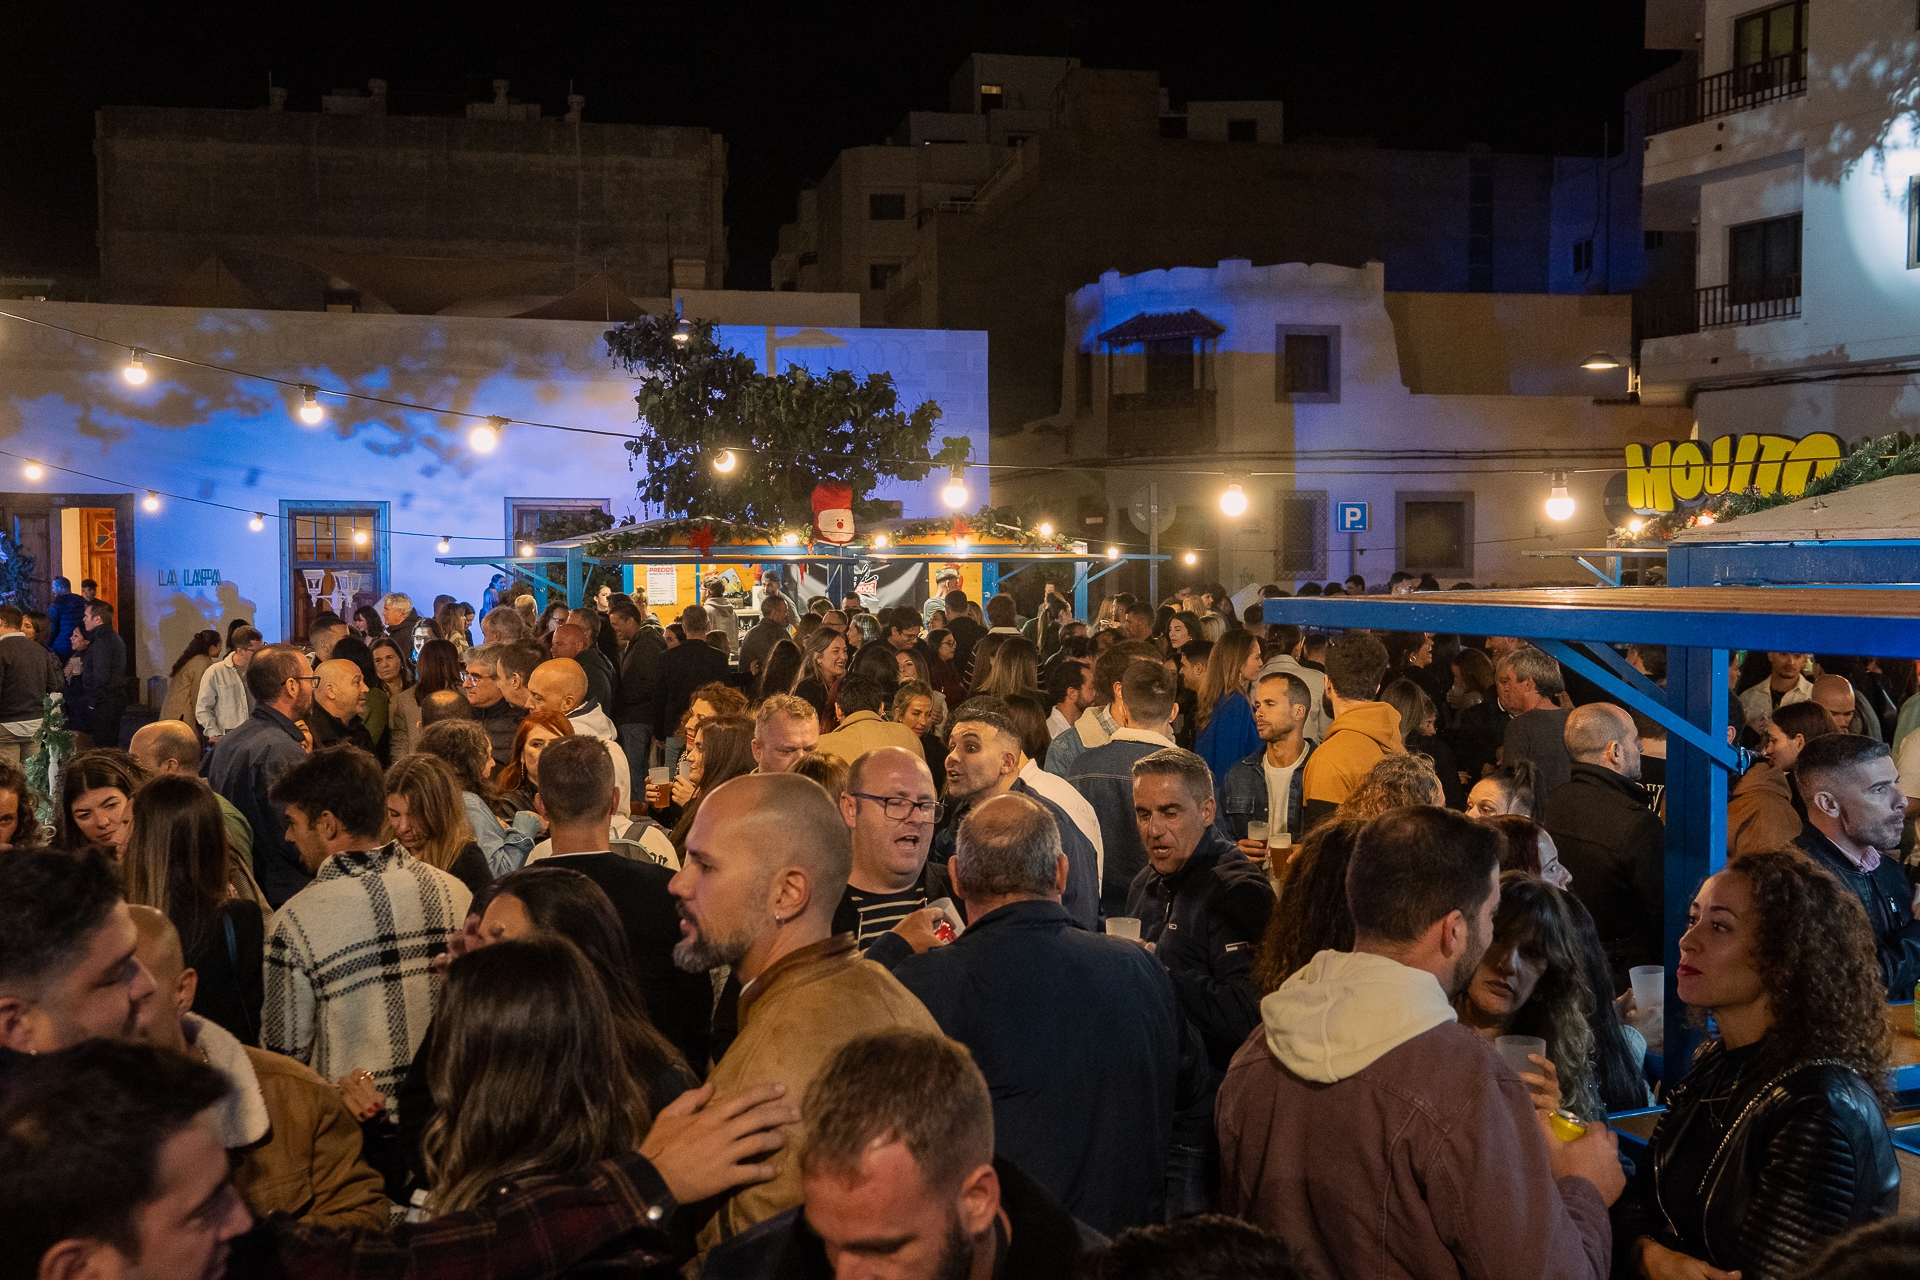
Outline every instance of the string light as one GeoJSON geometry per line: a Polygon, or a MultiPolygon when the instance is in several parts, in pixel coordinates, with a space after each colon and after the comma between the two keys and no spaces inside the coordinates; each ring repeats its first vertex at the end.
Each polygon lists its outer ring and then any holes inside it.
{"type": "Polygon", "coordinates": [[[303,398],[302,404],[298,411],[299,419],[309,425],[317,425],[324,420],[324,410],[317,400],[317,388],[311,385],[303,385],[301,389],[303,398]]]}
{"type": "Polygon", "coordinates": [[[494,450],[501,434],[508,424],[508,419],[498,416],[489,416],[484,424],[474,427],[467,438],[471,448],[480,453],[488,453],[494,450]]]}
{"type": "Polygon", "coordinates": [[[447,554],[450,550],[450,538],[443,536],[436,542],[436,551],[441,554],[447,554]]]}
{"type": "Polygon", "coordinates": [[[519,546],[518,552],[521,557],[531,557],[534,553],[534,546],[529,542],[522,541],[519,546]]]}
{"type": "Polygon", "coordinates": [[[792,546],[798,544],[800,540],[798,535],[791,532],[787,532],[782,535],[780,540],[783,545],[792,546]]]}
{"type": "Polygon", "coordinates": [[[1557,471],[1553,473],[1550,496],[1545,505],[1546,514],[1553,520],[1565,521],[1575,513],[1576,505],[1569,492],[1567,485],[1567,477],[1565,471],[1557,471]]]}
{"type": "Polygon", "coordinates": [[[22,467],[22,472],[26,479],[33,481],[39,481],[44,475],[44,469],[37,462],[29,461],[22,467]]]}
{"type": "Polygon", "coordinates": [[[714,471],[723,475],[730,473],[735,470],[738,461],[737,456],[731,449],[723,449],[713,459],[712,466],[714,471]]]}
{"type": "Polygon", "coordinates": [[[1106,558],[1113,560],[1118,558],[1119,552],[1117,547],[1109,546],[1106,552],[1106,558]]]}
{"type": "Polygon", "coordinates": [[[264,528],[264,518],[261,513],[255,512],[252,516],[249,522],[249,529],[254,532],[261,532],[264,528]]]}
{"type": "Polygon", "coordinates": [[[129,360],[122,370],[123,379],[129,384],[137,386],[145,383],[148,378],[148,371],[145,364],[146,351],[135,347],[131,352],[129,360]]]}
{"type": "Polygon", "coordinates": [[[370,540],[370,536],[366,530],[362,529],[354,532],[352,539],[354,545],[361,547],[367,546],[370,540]]]}
{"type": "Polygon", "coordinates": [[[952,467],[949,481],[943,490],[942,499],[949,508],[958,509],[967,503],[969,495],[965,482],[965,465],[957,464],[952,467]]]}
{"type": "Polygon", "coordinates": [[[1038,535],[1043,538],[1051,537],[1053,533],[1053,527],[1050,522],[1042,521],[1037,528],[1038,535]]]}
{"type": "Polygon", "coordinates": [[[684,318],[679,321],[672,340],[684,346],[690,341],[691,329],[690,322],[684,318]]]}
{"type": "Polygon", "coordinates": [[[1630,533],[1635,534],[1642,532],[1645,527],[1645,522],[1638,518],[1633,518],[1628,521],[1627,528],[1630,533]]]}
{"type": "Polygon", "coordinates": [[[890,545],[890,540],[888,535],[883,532],[875,534],[872,545],[877,549],[884,549],[890,545]]]}
{"type": "Polygon", "coordinates": [[[1231,518],[1243,515],[1249,504],[1242,485],[1238,483],[1231,483],[1220,497],[1219,502],[1222,511],[1231,518]]]}
{"type": "Polygon", "coordinates": [[[1196,553],[1189,551],[1183,557],[1184,563],[1190,566],[1197,564],[1198,560],[1196,553]]]}
{"type": "Polygon", "coordinates": [[[156,491],[148,490],[142,505],[144,509],[150,513],[158,512],[161,507],[160,499],[156,491]]]}

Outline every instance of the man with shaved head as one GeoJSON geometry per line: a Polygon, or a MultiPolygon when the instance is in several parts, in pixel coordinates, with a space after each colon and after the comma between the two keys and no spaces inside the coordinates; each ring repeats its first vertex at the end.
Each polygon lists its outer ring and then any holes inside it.
{"type": "Polygon", "coordinates": [[[320,663],[314,670],[318,678],[309,724],[314,736],[314,748],[318,750],[344,742],[371,753],[375,752],[375,744],[363,721],[368,691],[362,672],[354,662],[344,659],[331,659],[320,663]]]}
{"type": "Polygon", "coordinates": [[[551,654],[554,659],[569,658],[579,663],[586,675],[588,684],[587,700],[595,703],[611,717],[613,707],[616,676],[610,659],[594,642],[590,632],[596,625],[597,615],[590,609],[581,609],[574,612],[570,621],[554,631],[551,643],[551,654]]]}
{"type": "MultiPolygon", "coordinates": [[[[749,774],[729,781],[708,795],[688,833],[684,865],[669,884],[681,913],[681,938],[674,961],[689,972],[729,965],[742,985],[737,1016],[739,1031],[708,1079],[721,1100],[760,1084],[782,1083],[789,1099],[803,1097],[810,1082],[839,1048],[852,1038],[889,1030],[938,1031],[926,1009],[883,968],[862,958],[850,933],[834,934],[831,924],[847,884],[851,864],[848,826],[822,787],[794,774],[749,774]]],[[[802,1202],[795,1130],[790,1130],[776,1179],[739,1190],[726,1198],[698,1236],[701,1251],[802,1202]]]]}
{"type": "Polygon", "coordinates": [[[1575,708],[1568,716],[1563,738],[1571,764],[1571,779],[1547,796],[1539,817],[1558,847],[1562,864],[1573,877],[1571,888],[1591,913],[1613,969],[1616,991],[1628,985],[1627,969],[1639,965],[1660,964],[1664,897],[1665,830],[1642,785],[1639,737],[1630,714],[1611,703],[1594,703],[1575,708]]]}
{"type": "Polygon", "coordinates": [[[567,717],[576,735],[597,739],[608,744],[614,765],[616,800],[615,813],[623,818],[628,815],[633,794],[630,766],[624,751],[617,749],[617,728],[600,703],[589,698],[589,681],[584,668],[575,659],[557,657],[535,667],[526,682],[529,711],[545,710],[567,717]]]}
{"type": "Polygon", "coordinates": [[[1813,680],[1811,700],[1827,712],[1835,733],[1863,736],[1875,741],[1881,741],[1881,728],[1878,720],[1847,678],[1837,674],[1827,673],[1813,680]]]}

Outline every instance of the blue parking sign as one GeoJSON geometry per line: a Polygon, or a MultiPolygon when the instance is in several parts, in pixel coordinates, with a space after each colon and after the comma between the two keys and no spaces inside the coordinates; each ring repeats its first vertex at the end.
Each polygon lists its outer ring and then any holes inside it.
{"type": "Polygon", "coordinates": [[[1336,505],[1336,527],[1338,532],[1357,533],[1369,531],[1370,504],[1366,502],[1341,502],[1336,505]]]}

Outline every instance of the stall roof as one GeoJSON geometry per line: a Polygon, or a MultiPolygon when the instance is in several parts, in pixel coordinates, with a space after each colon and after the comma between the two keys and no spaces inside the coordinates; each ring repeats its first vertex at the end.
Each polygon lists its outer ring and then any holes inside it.
{"type": "Polygon", "coordinates": [[[1699,526],[1677,533],[1670,541],[1681,544],[1747,542],[1911,540],[1920,535],[1920,475],[1904,475],[1877,480],[1820,497],[1809,498],[1705,526],[1699,526]]]}
{"type": "Polygon", "coordinates": [[[1723,649],[1807,650],[1808,636],[1830,636],[1835,646],[1844,638],[1846,651],[1920,657],[1920,594],[1910,590],[1833,587],[1712,587],[1557,588],[1501,591],[1424,592],[1406,596],[1278,598],[1263,602],[1266,621],[1310,626],[1526,637],[1573,641],[1605,641],[1723,649]]]}

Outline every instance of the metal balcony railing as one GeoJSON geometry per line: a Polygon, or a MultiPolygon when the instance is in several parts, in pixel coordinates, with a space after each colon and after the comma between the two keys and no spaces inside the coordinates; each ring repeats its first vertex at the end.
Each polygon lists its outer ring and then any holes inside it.
{"type": "Polygon", "coordinates": [[[1638,324],[1641,339],[1677,336],[1721,327],[1754,324],[1800,316],[1801,276],[1795,274],[1697,289],[1683,294],[1647,295],[1638,324]]]}
{"type": "Polygon", "coordinates": [[[1806,51],[1800,50],[1760,63],[1739,67],[1650,95],[1647,100],[1646,134],[1650,136],[1803,93],[1806,87],[1806,51]]]}

